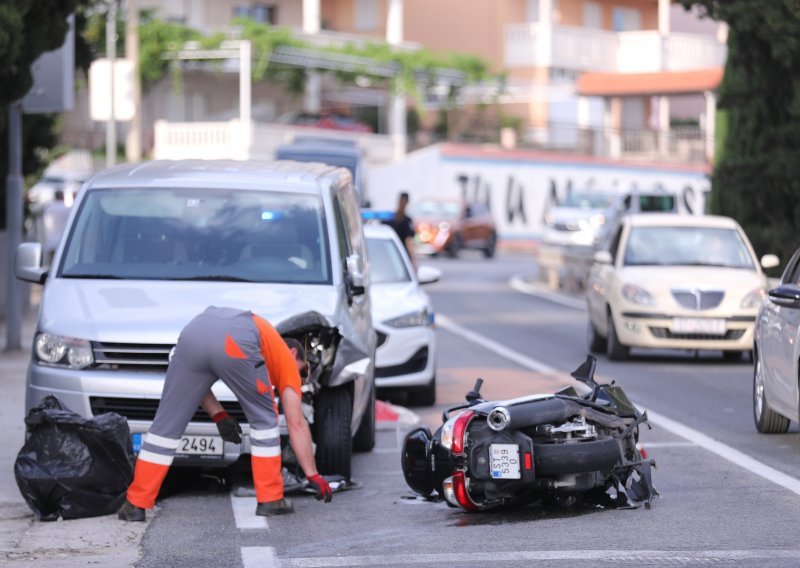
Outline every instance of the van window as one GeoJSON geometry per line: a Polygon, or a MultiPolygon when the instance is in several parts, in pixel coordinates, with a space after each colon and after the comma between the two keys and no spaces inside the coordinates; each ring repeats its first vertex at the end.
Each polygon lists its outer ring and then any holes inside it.
{"type": "Polygon", "coordinates": [[[93,190],[86,194],[70,233],[58,273],[63,278],[151,279],[158,280],[209,280],[284,283],[330,283],[331,275],[323,207],[319,196],[279,191],[114,188],[93,190]]]}

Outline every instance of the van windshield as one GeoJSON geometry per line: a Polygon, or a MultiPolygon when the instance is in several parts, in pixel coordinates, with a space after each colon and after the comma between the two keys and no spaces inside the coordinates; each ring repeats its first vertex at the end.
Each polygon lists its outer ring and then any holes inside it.
{"type": "Polygon", "coordinates": [[[92,190],[86,194],[69,235],[58,275],[64,278],[93,278],[234,281],[282,283],[331,283],[331,274],[323,210],[320,196],[276,191],[197,189],[157,189],[115,188],[92,190]]]}

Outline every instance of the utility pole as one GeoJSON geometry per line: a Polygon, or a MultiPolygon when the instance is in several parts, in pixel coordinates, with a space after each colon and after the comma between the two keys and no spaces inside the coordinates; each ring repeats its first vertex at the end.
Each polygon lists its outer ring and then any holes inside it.
{"type": "Polygon", "coordinates": [[[132,89],[134,114],[130,122],[126,140],[126,159],[130,162],[139,162],[142,158],[142,126],[141,103],[141,89],[139,69],[139,0],[126,0],[126,15],[125,57],[132,62],[134,67],[132,89]]]}
{"type": "Polygon", "coordinates": [[[8,154],[9,160],[6,187],[7,250],[6,255],[6,303],[5,307],[6,315],[6,351],[15,351],[21,349],[21,314],[22,310],[20,282],[15,278],[14,263],[15,254],[22,237],[23,186],[22,165],[22,106],[21,101],[17,101],[8,106],[8,154]]]}
{"type": "Polygon", "coordinates": [[[106,47],[107,57],[109,61],[110,74],[110,108],[109,117],[106,124],[106,166],[110,167],[115,166],[117,141],[116,136],[115,102],[114,83],[114,72],[116,53],[116,30],[117,8],[117,0],[110,0],[106,23],[106,47]]]}

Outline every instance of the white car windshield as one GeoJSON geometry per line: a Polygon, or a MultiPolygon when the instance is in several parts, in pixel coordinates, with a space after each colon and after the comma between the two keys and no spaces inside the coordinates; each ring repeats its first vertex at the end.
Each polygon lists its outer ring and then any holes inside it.
{"type": "Polygon", "coordinates": [[[667,265],[712,266],[754,269],[754,263],[750,253],[741,236],[736,229],[682,226],[680,227],[632,227],[625,250],[624,261],[625,266],[640,265],[667,265]]]}
{"type": "Polygon", "coordinates": [[[82,278],[239,281],[281,283],[330,283],[331,274],[322,204],[319,196],[277,191],[194,189],[139,189],[115,188],[92,190],[86,194],[62,256],[59,276],[65,278],[82,278]]]}
{"type": "Polygon", "coordinates": [[[370,265],[370,273],[372,284],[389,283],[400,283],[412,281],[402,256],[402,254],[393,240],[384,238],[366,238],[366,244],[368,257],[370,265]]]}

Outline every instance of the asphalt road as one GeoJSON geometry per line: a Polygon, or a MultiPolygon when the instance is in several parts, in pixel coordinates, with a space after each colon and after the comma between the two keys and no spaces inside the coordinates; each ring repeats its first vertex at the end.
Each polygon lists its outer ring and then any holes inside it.
{"type": "MultiPolygon", "coordinates": [[[[800,520],[800,482],[795,477],[800,456],[800,438],[793,427],[788,435],[759,436],[752,425],[751,392],[752,368],[750,362],[728,363],[715,353],[698,357],[688,352],[634,353],[633,360],[614,364],[599,356],[598,375],[608,380],[617,380],[650,415],[653,428],[642,433],[642,443],[659,465],[653,476],[661,495],[650,510],[544,510],[533,508],[501,513],[469,514],[415,498],[404,483],[398,458],[402,431],[379,431],[376,450],[355,456],[353,475],[360,488],[336,494],[332,503],[324,505],[305,495],[295,499],[296,514],[261,522],[252,515],[255,499],[217,492],[196,477],[161,502],[143,540],[143,555],[137,566],[300,566],[570,566],[578,562],[616,566],[734,565],[793,566],[800,564],[800,552],[793,529],[800,520]]],[[[523,293],[509,285],[512,277],[536,272],[531,256],[502,256],[490,261],[465,252],[459,260],[422,260],[445,271],[441,281],[427,287],[437,311],[439,349],[437,407],[414,409],[431,428],[438,424],[442,408],[461,401],[478,376],[484,378],[483,394],[492,399],[550,391],[573,380],[567,376],[585,357],[586,314],[579,301],[523,293]]]]}

